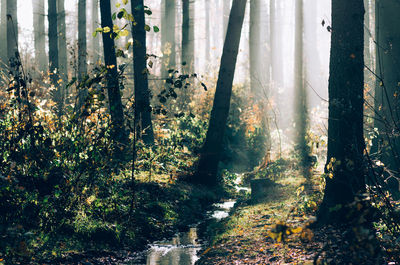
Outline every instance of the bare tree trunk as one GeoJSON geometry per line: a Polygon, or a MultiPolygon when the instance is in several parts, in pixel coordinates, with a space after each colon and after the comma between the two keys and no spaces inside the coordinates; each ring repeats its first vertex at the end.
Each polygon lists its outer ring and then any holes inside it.
{"type": "Polygon", "coordinates": [[[86,26],[86,0],[79,0],[78,3],[78,80],[82,82],[83,78],[87,75],[87,47],[86,26]]]}
{"type": "Polygon", "coordinates": [[[223,2],[223,17],[222,15],[223,21],[222,25],[223,27],[223,40],[221,41],[225,41],[226,34],[228,25],[229,17],[231,8],[232,0],[222,0],[223,2]]]}
{"type": "Polygon", "coordinates": [[[232,9],[229,18],[228,28],[224,45],[219,74],[209,125],[206,138],[199,160],[195,181],[208,186],[213,186],[217,184],[217,177],[218,166],[222,150],[222,145],[226,124],[228,118],[232,91],[232,86],[236,64],[240,41],[241,34],[245,12],[246,0],[233,0],[232,9]]]}
{"type": "MultiPolygon", "coordinates": [[[[109,27],[111,32],[102,34],[105,64],[107,68],[107,88],[109,104],[109,109],[111,116],[111,121],[113,126],[112,137],[117,143],[123,146],[128,141],[125,129],[123,108],[120,89],[119,86],[117,61],[116,59],[114,39],[113,26],[111,15],[111,9],[110,0],[100,0],[101,24],[102,28],[109,27]]],[[[121,152],[117,147],[115,151],[121,152]]],[[[117,152],[115,155],[118,156],[117,152]]]]}
{"type": "Polygon", "coordinates": [[[59,71],[62,81],[65,82],[68,80],[68,70],[67,49],[67,44],[66,27],[65,16],[66,18],[65,9],[65,5],[64,0],[56,0],[57,2],[57,20],[58,26],[58,49],[59,71]]]}
{"type": "Polygon", "coordinates": [[[194,14],[193,3],[189,0],[182,0],[182,18],[183,16],[182,25],[182,64],[186,70],[186,72],[194,71],[194,14]]]}
{"type": "Polygon", "coordinates": [[[17,1],[13,0],[7,0],[6,6],[7,14],[7,55],[9,60],[12,60],[16,58],[16,52],[18,52],[18,27],[17,6],[17,1]]]}
{"type": "Polygon", "coordinates": [[[146,56],[146,40],[145,21],[143,0],[132,0],[132,13],[135,18],[136,25],[133,26],[132,37],[137,41],[133,46],[134,71],[135,93],[135,99],[136,103],[135,116],[136,121],[140,123],[142,131],[142,139],[147,144],[154,144],[154,136],[151,118],[150,95],[148,84],[148,78],[146,56]]]}
{"type": "Polygon", "coordinates": [[[44,0],[32,0],[33,10],[33,21],[34,33],[35,55],[35,59],[37,67],[40,72],[46,72],[48,66],[46,53],[45,48],[45,4],[44,0]]]}
{"type": "MultiPolygon", "coordinates": [[[[95,32],[98,27],[100,27],[99,16],[99,4],[98,0],[92,0],[91,15],[91,25],[92,33],[95,32]]],[[[100,45],[98,37],[92,37],[91,40],[91,50],[93,58],[92,59],[94,64],[98,63],[100,59],[100,52],[99,54],[100,49],[100,45]]]]}
{"type": "Polygon", "coordinates": [[[176,45],[175,34],[176,14],[175,10],[176,6],[175,0],[163,0],[163,9],[162,32],[161,30],[162,38],[163,64],[162,65],[162,76],[164,77],[168,75],[167,70],[176,67],[176,45]]]}
{"type": "Polygon", "coordinates": [[[250,28],[249,35],[250,63],[249,61],[250,69],[250,84],[251,90],[255,96],[255,93],[259,95],[262,90],[263,82],[261,78],[264,73],[261,72],[261,59],[260,55],[261,47],[261,38],[260,33],[261,33],[260,29],[261,23],[261,5],[260,0],[250,0],[250,28]]]}
{"type": "Polygon", "coordinates": [[[8,64],[7,43],[7,9],[6,4],[7,6],[7,0],[1,0],[0,21],[0,37],[3,41],[0,42],[0,69],[1,69],[5,68],[8,64]]]}
{"type": "Polygon", "coordinates": [[[210,0],[205,0],[205,33],[206,37],[205,52],[206,68],[209,63],[210,63],[211,53],[211,48],[210,41],[211,43],[210,28],[210,0]]]}
{"type": "Polygon", "coordinates": [[[323,200],[318,213],[318,220],[322,223],[341,223],[349,221],[347,205],[353,202],[355,198],[365,192],[365,167],[363,156],[365,146],[363,135],[363,98],[364,86],[363,82],[364,56],[363,52],[364,40],[364,9],[363,0],[332,0],[332,29],[330,63],[329,96],[328,152],[326,166],[326,186],[323,200]]]}
{"type": "Polygon", "coordinates": [[[400,103],[399,99],[400,61],[400,30],[398,26],[400,22],[400,16],[398,15],[400,11],[400,2],[393,0],[376,0],[376,38],[377,42],[376,49],[376,58],[377,62],[376,69],[377,74],[381,80],[378,80],[375,90],[375,109],[376,113],[375,126],[379,131],[378,141],[375,143],[376,147],[381,154],[380,158],[388,168],[400,173],[400,138],[398,134],[400,126],[400,103]]]}

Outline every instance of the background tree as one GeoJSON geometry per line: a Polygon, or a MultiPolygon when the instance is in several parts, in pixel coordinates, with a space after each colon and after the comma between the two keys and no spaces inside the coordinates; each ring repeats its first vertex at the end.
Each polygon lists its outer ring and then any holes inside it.
{"type": "Polygon", "coordinates": [[[0,9],[1,7],[0,14],[0,36],[3,41],[0,42],[0,67],[3,68],[3,66],[7,65],[8,63],[7,48],[7,7],[6,9],[7,0],[1,0],[1,4],[0,9]]]}
{"type": "Polygon", "coordinates": [[[135,84],[135,118],[137,122],[140,122],[141,128],[141,137],[146,144],[152,144],[154,140],[153,128],[151,118],[150,95],[148,84],[148,75],[146,55],[146,41],[145,20],[143,0],[133,0],[131,5],[132,13],[136,23],[132,28],[132,36],[135,41],[133,47],[134,80],[135,84]]]}
{"type": "Polygon", "coordinates": [[[176,38],[175,34],[176,16],[176,5],[175,0],[163,0],[163,18],[161,27],[162,43],[163,59],[162,68],[162,75],[163,77],[167,76],[167,69],[175,68],[176,64],[176,42],[175,38],[176,38]]]}
{"type": "Polygon", "coordinates": [[[17,5],[17,1],[13,0],[7,0],[6,6],[7,14],[7,55],[9,60],[15,59],[16,53],[17,51],[18,53],[18,26],[17,5]]]}
{"type": "Polygon", "coordinates": [[[58,30],[58,56],[59,72],[61,76],[60,76],[63,82],[66,82],[68,78],[68,61],[67,46],[66,23],[65,0],[57,0],[57,20],[58,26],[57,24],[58,30]]]}
{"type": "Polygon", "coordinates": [[[189,72],[194,70],[194,11],[193,2],[190,0],[182,0],[182,58],[182,64],[185,64],[184,69],[189,72]]]}
{"type": "Polygon", "coordinates": [[[83,80],[87,73],[87,48],[86,27],[87,26],[86,19],[86,0],[79,0],[78,3],[78,80],[81,81],[83,80]]]}
{"type": "MultiPolygon", "coordinates": [[[[115,49],[113,26],[111,15],[111,9],[110,0],[102,0],[100,3],[101,23],[102,29],[107,28],[111,32],[102,34],[104,55],[105,64],[107,69],[107,73],[106,77],[107,81],[107,90],[109,105],[109,109],[111,116],[111,120],[113,128],[112,133],[112,137],[118,144],[122,145],[127,142],[127,135],[125,131],[123,107],[118,77],[118,70],[115,49]]],[[[121,152],[117,148],[116,151],[121,152]]]]}
{"type": "Polygon", "coordinates": [[[33,12],[33,22],[34,32],[35,54],[35,59],[38,70],[42,72],[46,72],[48,63],[47,62],[47,57],[45,48],[46,44],[45,37],[45,0],[32,0],[33,12]]]}
{"type": "MultiPolygon", "coordinates": [[[[91,11],[91,29],[92,33],[96,31],[96,29],[100,26],[99,19],[99,4],[98,0],[92,0],[91,11]]],[[[92,60],[96,65],[100,59],[100,54],[99,49],[100,51],[100,45],[99,38],[93,37],[95,38],[89,38],[91,45],[92,60]]]]}
{"type": "MultiPolygon", "coordinates": [[[[58,87],[59,59],[58,54],[59,56],[58,45],[58,34],[57,11],[57,0],[48,0],[48,31],[49,53],[49,73],[51,82],[53,86],[58,87]]],[[[60,95],[57,94],[55,97],[57,102],[61,101],[60,95]]]]}
{"type": "Polygon", "coordinates": [[[363,0],[332,0],[332,35],[329,87],[329,117],[328,140],[328,150],[326,168],[326,185],[324,197],[318,213],[318,220],[322,223],[336,223],[346,221],[346,205],[354,201],[355,197],[365,191],[365,176],[363,158],[364,147],[363,128],[363,92],[364,86],[363,82],[364,56],[363,52],[364,42],[364,9],[363,0]]]}
{"type": "Polygon", "coordinates": [[[400,10],[400,2],[393,0],[376,0],[376,39],[377,43],[376,48],[376,73],[379,78],[375,92],[375,109],[376,113],[375,126],[379,131],[378,141],[375,143],[380,154],[378,157],[390,169],[399,172],[400,168],[400,139],[398,135],[399,130],[400,106],[399,97],[400,63],[400,30],[398,26],[400,21],[400,17],[397,15],[400,10]]]}
{"type": "Polygon", "coordinates": [[[204,145],[202,149],[196,174],[196,181],[207,186],[212,186],[217,184],[217,177],[218,166],[222,150],[222,145],[226,124],[228,117],[230,105],[230,101],[232,92],[232,86],[236,64],[242,28],[245,12],[246,0],[233,0],[231,12],[229,18],[228,28],[225,40],[217,84],[208,130],[204,145]]]}

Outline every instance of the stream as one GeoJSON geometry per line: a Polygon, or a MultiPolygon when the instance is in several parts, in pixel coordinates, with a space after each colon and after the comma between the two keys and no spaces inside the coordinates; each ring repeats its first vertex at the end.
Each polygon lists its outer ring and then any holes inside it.
{"type": "MultiPolygon", "coordinates": [[[[198,235],[198,225],[191,226],[188,231],[178,233],[171,239],[153,242],[146,251],[134,254],[125,258],[123,262],[117,264],[136,265],[142,264],[151,265],[193,265],[199,259],[198,255],[198,251],[200,251],[202,246],[202,241],[198,235]]],[[[213,219],[218,221],[229,216],[230,211],[236,202],[235,200],[228,200],[228,201],[213,204],[212,210],[211,210],[206,213],[206,217],[202,222],[207,222],[213,219]]]]}

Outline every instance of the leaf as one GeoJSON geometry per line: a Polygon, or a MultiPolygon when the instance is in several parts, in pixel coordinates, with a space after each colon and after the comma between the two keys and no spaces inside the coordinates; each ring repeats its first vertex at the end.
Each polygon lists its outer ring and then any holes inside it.
{"type": "Polygon", "coordinates": [[[124,14],[124,11],[120,11],[117,15],[117,16],[119,19],[123,18],[124,14]]]}
{"type": "MultiPolygon", "coordinates": [[[[129,31],[125,29],[120,32],[120,36],[127,37],[125,36],[129,36],[129,31]]],[[[128,46],[129,47],[125,49],[127,49],[130,47],[128,46]]],[[[129,41],[128,43],[130,44],[129,41]]]]}
{"type": "Polygon", "coordinates": [[[205,84],[201,82],[201,85],[204,89],[206,92],[208,90],[205,84]]]}
{"type": "Polygon", "coordinates": [[[122,3],[125,5],[127,5],[129,1],[130,0],[122,0],[122,3]]]}
{"type": "Polygon", "coordinates": [[[149,32],[151,29],[149,25],[145,25],[144,27],[145,31],[149,32]]]}
{"type": "Polygon", "coordinates": [[[106,33],[112,32],[111,31],[110,27],[107,26],[103,28],[103,32],[106,33]]]}
{"type": "Polygon", "coordinates": [[[118,8],[121,6],[120,2],[119,4],[118,2],[115,6],[118,8]]]}
{"type": "Polygon", "coordinates": [[[116,13],[115,11],[112,15],[112,20],[115,20],[116,18],[116,13]]]}
{"type": "Polygon", "coordinates": [[[160,31],[159,27],[155,26],[153,26],[154,33],[155,31],[156,33],[160,31]]]}

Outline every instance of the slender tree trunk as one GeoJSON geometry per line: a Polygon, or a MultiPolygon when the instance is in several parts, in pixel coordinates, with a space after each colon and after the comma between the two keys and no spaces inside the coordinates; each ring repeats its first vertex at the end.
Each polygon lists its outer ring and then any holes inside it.
{"type": "Polygon", "coordinates": [[[398,134],[400,126],[400,103],[399,99],[400,61],[400,28],[399,30],[400,17],[398,12],[400,12],[400,2],[393,0],[377,0],[375,9],[376,15],[376,38],[377,42],[376,49],[376,73],[382,79],[377,81],[375,92],[375,109],[376,113],[375,126],[379,131],[378,141],[374,142],[379,152],[380,156],[378,156],[388,168],[396,172],[400,172],[400,138],[398,134]]]}
{"type": "MultiPolygon", "coordinates": [[[[57,7],[57,0],[48,0],[48,31],[49,53],[49,71],[50,79],[52,83],[55,87],[58,87],[59,73],[59,59],[58,40],[57,7]]],[[[56,102],[60,101],[59,94],[56,97],[56,102]]]]}
{"type": "Polygon", "coordinates": [[[195,181],[208,186],[212,186],[217,184],[217,179],[216,177],[222,149],[222,145],[226,124],[228,117],[230,105],[230,101],[232,92],[232,86],[236,64],[242,28],[245,12],[246,0],[233,0],[232,9],[229,18],[228,28],[224,45],[219,74],[209,125],[205,142],[201,154],[196,174],[197,179],[195,181]]]}
{"type": "Polygon", "coordinates": [[[7,6],[7,0],[1,0],[0,21],[0,38],[4,41],[0,41],[0,69],[1,69],[5,68],[8,64],[7,43],[7,9],[6,4],[7,6]]]}
{"type": "Polygon", "coordinates": [[[175,34],[176,14],[175,10],[176,6],[175,0],[163,0],[163,15],[162,32],[161,30],[162,38],[163,59],[162,70],[162,75],[163,77],[167,76],[168,69],[175,68],[176,64],[176,47],[175,34]]]}
{"type": "Polygon", "coordinates": [[[295,11],[295,62],[294,66],[295,88],[295,113],[294,113],[296,128],[296,148],[300,156],[300,165],[303,170],[303,176],[308,179],[310,176],[309,170],[311,165],[310,164],[309,153],[310,151],[306,141],[308,126],[308,107],[307,92],[304,80],[305,73],[304,60],[304,44],[303,40],[304,32],[304,11],[303,0],[296,0],[295,11]]]}
{"type": "Polygon", "coordinates": [[[58,26],[58,42],[59,70],[60,76],[63,82],[66,82],[68,79],[68,72],[67,49],[67,44],[66,27],[65,16],[66,18],[65,9],[65,0],[56,0],[57,2],[57,20],[58,26]]]}
{"type": "Polygon", "coordinates": [[[318,213],[318,220],[322,223],[341,223],[347,221],[347,205],[355,200],[355,197],[365,192],[365,174],[363,154],[364,150],[363,125],[363,92],[364,86],[363,81],[364,56],[363,52],[364,40],[364,9],[363,0],[332,0],[332,29],[330,63],[329,94],[329,109],[328,150],[326,168],[326,185],[324,197],[318,213]]]}
{"type": "Polygon", "coordinates": [[[262,89],[263,83],[261,77],[265,74],[261,72],[261,56],[260,58],[261,44],[260,28],[261,26],[261,5],[260,0],[250,0],[250,28],[249,33],[250,65],[250,87],[254,95],[258,94],[259,96],[262,89]]]}
{"type": "Polygon", "coordinates": [[[194,71],[194,24],[193,3],[189,0],[182,0],[182,18],[183,16],[182,25],[182,63],[186,72],[194,71]]]}
{"type": "MultiPolygon", "coordinates": [[[[111,15],[111,9],[110,0],[100,0],[101,26],[102,28],[109,27],[111,31],[108,33],[103,33],[102,35],[105,64],[107,68],[107,88],[109,104],[109,108],[111,116],[111,121],[113,126],[112,137],[118,144],[124,144],[128,141],[124,123],[124,116],[120,88],[119,89],[118,71],[115,49],[113,27],[111,15]]],[[[121,152],[117,147],[116,152],[121,152]]],[[[118,153],[114,154],[118,157],[118,153]]]]}
{"type": "Polygon", "coordinates": [[[87,48],[86,27],[86,0],[79,0],[78,3],[78,80],[81,81],[83,80],[87,73],[87,48]]]}
{"type": "Polygon", "coordinates": [[[17,6],[17,1],[13,0],[7,0],[6,6],[7,14],[7,55],[9,60],[12,60],[16,58],[16,52],[18,52],[18,27],[17,6]]]}
{"type": "MultiPolygon", "coordinates": [[[[98,27],[100,27],[99,16],[99,0],[92,0],[91,15],[91,23],[92,33],[95,32],[98,27]]],[[[96,64],[99,62],[100,58],[100,45],[99,38],[97,37],[92,37],[91,40],[91,48],[93,56],[93,63],[96,64]]]]}
{"type": "Polygon", "coordinates": [[[33,12],[33,19],[34,35],[35,55],[35,59],[37,67],[40,72],[46,72],[48,66],[45,48],[45,0],[32,0],[33,12]]]}
{"type": "Polygon", "coordinates": [[[143,0],[132,0],[132,13],[137,24],[133,27],[132,36],[137,42],[133,45],[134,65],[135,98],[136,104],[135,117],[136,121],[140,123],[142,131],[142,139],[147,144],[154,144],[154,136],[151,118],[150,95],[148,84],[148,76],[146,58],[146,40],[145,21],[143,0]]]}
{"type": "Polygon", "coordinates": [[[222,25],[223,27],[223,40],[221,41],[225,41],[226,34],[228,25],[230,12],[231,8],[232,0],[222,0],[223,2],[223,17],[222,15],[223,21],[222,25]]]}

